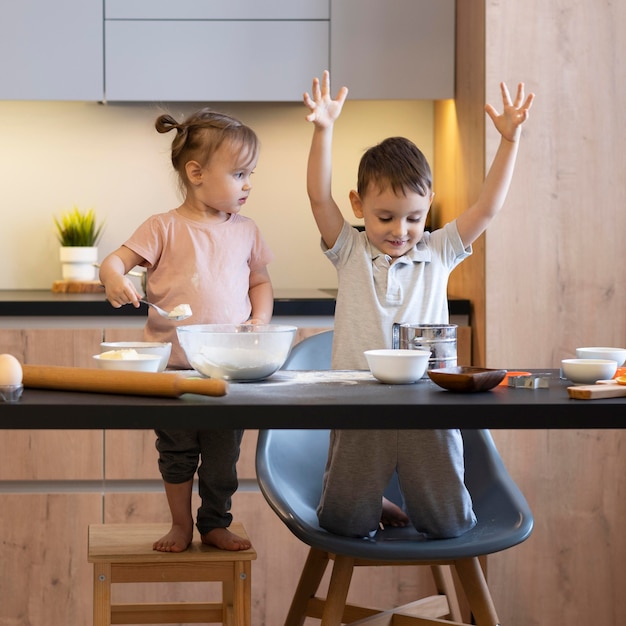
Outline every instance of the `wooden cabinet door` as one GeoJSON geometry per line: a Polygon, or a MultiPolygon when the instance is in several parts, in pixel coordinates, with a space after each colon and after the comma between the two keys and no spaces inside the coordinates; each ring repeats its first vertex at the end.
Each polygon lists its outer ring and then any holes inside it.
{"type": "Polygon", "coordinates": [[[0,329],[0,353],[9,353],[25,364],[79,367],[94,367],[93,355],[100,353],[100,343],[102,339],[102,330],[97,328],[72,329],[68,328],[43,328],[41,329],[0,329]]]}

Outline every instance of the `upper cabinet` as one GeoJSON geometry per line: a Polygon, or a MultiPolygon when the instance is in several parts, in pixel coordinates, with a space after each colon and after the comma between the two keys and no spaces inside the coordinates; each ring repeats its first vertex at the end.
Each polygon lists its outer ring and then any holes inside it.
{"type": "Polygon", "coordinates": [[[105,99],[111,101],[290,101],[299,100],[311,77],[329,65],[329,0],[264,0],[230,0],[226,2],[208,2],[204,0],[105,0],[105,99]]]}
{"type": "Polygon", "coordinates": [[[455,0],[176,0],[64,0],[55,3],[44,0],[22,0],[9,4],[0,23],[0,100],[195,101],[300,101],[304,90],[310,90],[311,78],[330,68],[333,86],[348,85],[351,99],[445,99],[454,97],[455,19],[455,0]]]}
{"type": "Polygon", "coordinates": [[[454,98],[455,58],[455,0],[331,0],[331,76],[333,87],[348,86],[350,99],[424,99],[433,100],[454,98]]]}
{"type": "Polygon", "coordinates": [[[0,100],[78,100],[93,101],[102,100],[103,68],[102,0],[67,0],[51,2],[47,0],[21,0],[3,3],[0,25],[0,100]]]}

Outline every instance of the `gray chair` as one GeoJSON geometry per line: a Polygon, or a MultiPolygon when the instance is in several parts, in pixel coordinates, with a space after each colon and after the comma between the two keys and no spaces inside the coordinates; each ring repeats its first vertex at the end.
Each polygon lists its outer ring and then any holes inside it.
{"type": "Polygon", "coordinates": [[[327,370],[331,369],[331,355],[333,336],[333,330],[327,330],[307,337],[295,345],[292,349],[282,368],[288,370],[327,370]]]}
{"type": "MultiPolygon", "coordinates": [[[[417,614],[428,606],[430,616],[437,615],[432,622],[404,616],[400,624],[461,623],[462,618],[451,569],[455,570],[471,611],[473,622],[479,626],[496,626],[499,622],[478,557],[507,549],[525,541],[532,532],[533,516],[523,495],[506,470],[488,430],[462,430],[465,448],[466,484],[472,496],[478,522],[474,528],[460,537],[440,540],[426,540],[412,528],[385,528],[372,540],[354,539],[331,534],[319,526],[316,511],[321,493],[322,480],[328,451],[329,430],[260,430],[256,456],[257,479],[262,493],[272,509],[295,536],[309,546],[309,553],[284,626],[302,626],[306,617],[321,618],[321,626],[336,626],[361,620],[358,624],[395,624],[393,615],[374,608],[346,604],[353,568],[357,566],[411,565],[430,566],[438,595],[412,603],[410,613],[417,614]],[[333,560],[333,567],[326,598],[319,597],[318,589],[328,565],[333,560]],[[436,621],[443,617],[450,622],[436,621]]],[[[303,341],[292,362],[297,364],[297,369],[317,369],[319,343],[330,339],[327,335],[322,338],[314,336],[303,341]],[[315,359],[309,362],[305,360],[306,345],[315,345],[315,359]]],[[[385,496],[400,504],[397,482],[393,479],[385,496]]]]}

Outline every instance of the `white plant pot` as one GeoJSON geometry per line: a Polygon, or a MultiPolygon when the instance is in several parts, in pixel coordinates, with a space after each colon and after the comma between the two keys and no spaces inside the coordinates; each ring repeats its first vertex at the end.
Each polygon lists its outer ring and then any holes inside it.
{"type": "Polygon", "coordinates": [[[93,281],[96,276],[96,268],[94,264],[98,261],[98,251],[97,247],[85,247],[77,246],[75,247],[60,247],[60,259],[62,266],[62,276],[64,280],[73,281],[93,281]]]}

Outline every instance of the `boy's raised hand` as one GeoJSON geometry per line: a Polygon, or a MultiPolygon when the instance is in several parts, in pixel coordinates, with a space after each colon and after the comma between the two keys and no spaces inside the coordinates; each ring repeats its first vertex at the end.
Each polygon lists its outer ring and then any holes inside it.
{"type": "Polygon", "coordinates": [[[306,117],[308,121],[313,122],[316,126],[326,127],[332,124],[339,116],[348,93],[348,89],[345,86],[340,89],[336,99],[332,99],[330,93],[330,79],[328,70],[324,70],[320,86],[320,81],[317,77],[313,79],[312,90],[312,96],[305,92],[303,97],[304,103],[311,111],[306,117]]]}
{"type": "Polygon", "coordinates": [[[528,117],[531,106],[535,96],[531,92],[524,101],[524,84],[519,82],[515,100],[512,104],[508,88],[504,82],[500,83],[503,103],[503,110],[502,114],[498,114],[494,107],[489,104],[485,105],[485,110],[493,122],[496,128],[505,139],[512,142],[517,140],[521,131],[521,125],[525,122],[528,117]]]}

